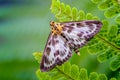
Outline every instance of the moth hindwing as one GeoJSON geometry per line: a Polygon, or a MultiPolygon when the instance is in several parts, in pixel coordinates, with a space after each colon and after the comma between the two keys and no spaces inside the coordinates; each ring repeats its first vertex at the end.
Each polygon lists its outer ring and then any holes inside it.
{"type": "Polygon", "coordinates": [[[52,69],[57,65],[61,65],[62,64],[72,56],[72,52],[74,51],[78,54],[80,54],[78,49],[82,47],[83,46],[88,43],[88,41],[96,35],[100,30],[102,26],[102,23],[100,21],[94,20],[86,20],[86,21],[66,22],[56,23],[58,22],[50,22],[51,29],[51,33],[50,33],[44,50],[42,59],[40,67],[41,71],[48,71],[52,69]]]}

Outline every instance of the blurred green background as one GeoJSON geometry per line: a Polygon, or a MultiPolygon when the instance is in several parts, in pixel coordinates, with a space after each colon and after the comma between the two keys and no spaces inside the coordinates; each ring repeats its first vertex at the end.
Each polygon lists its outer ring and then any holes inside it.
{"type": "Polygon", "coordinates": [[[53,19],[52,18],[50,11],[50,7],[51,1],[49,0],[44,0],[46,1],[40,0],[0,0],[0,80],[37,80],[35,72],[39,67],[39,64],[35,60],[32,54],[34,52],[39,51],[43,51],[46,40],[50,30],[49,29],[49,21],[53,19]]]}
{"type": "MultiPolygon", "coordinates": [[[[51,0],[0,0],[0,80],[37,80],[37,78],[35,72],[39,67],[39,64],[35,60],[32,54],[34,52],[39,51],[43,51],[44,49],[45,44],[47,40],[48,35],[50,31],[49,24],[50,21],[55,19],[54,15],[52,14],[50,10],[51,0]]],[[[70,60],[72,64],[76,64],[80,66],[80,67],[84,67],[88,69],[88,72],[95,71],[96,71],[99,73],[107,73],[111,70],[108,70],[109,65],[108,62],[101,64],[97,61],[96,56],[95,56],[88,54],[87,50],[86,49],[82,49],[81,52],[82,53],[81,56],[77,56],[76,53],[70,60]]],[[[67,4],[71,5],[73,7],[77,7],[78,9],[82,9],[86,12],[94,13],[92,14],[98,16],[102,19],[103,18],[103,13],[97,9],[96,5],[95,5],[88,0],[60,0],[67,4]]]]}

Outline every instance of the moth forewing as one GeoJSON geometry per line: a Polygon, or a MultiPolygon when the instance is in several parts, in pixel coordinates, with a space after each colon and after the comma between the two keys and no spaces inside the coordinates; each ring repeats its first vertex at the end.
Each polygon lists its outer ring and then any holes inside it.
{"type": "Polygon", "coordinates": [[[69,22],[61,23],[65,26],[64,27],[63,33],[65,37],[66,35],[66,37],[69,41],[70,46],[72,46],[74,51],[78,51],[76,50],[88,43],[89,40],[95,36],[93,35],[95,35],[100,31],[102,24],[100,21],[94,20],[85,20],[87,21],[75,22],[69,22]]]}
{"type": "Polygon", "coordinates": [[[56,35],[52,33],[51,33],[48,39],[48,41],[45,48],[42,59],[40,67],[41,71],[46,72],[44,71],[48,71],[52,69],[57,65],[61,65],[63,63],[67,60],[68,60],[68,59],[72,54],[72,50],[70,50],[70,49],[67,43],[66,44],[66,39],[65,39],[60,35],[56,35]]]}

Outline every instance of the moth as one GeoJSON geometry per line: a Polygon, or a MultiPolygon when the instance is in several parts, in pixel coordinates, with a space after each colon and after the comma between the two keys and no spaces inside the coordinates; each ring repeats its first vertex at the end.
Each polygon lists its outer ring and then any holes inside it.
{"type": "Polygon", "coordinates": [[[101,22],[97,20],[86,20],[84,21],[79,21],[63,22],[59,22],[61,23],[51,21],[50,23],[51,29],[51,31],[48,38],[43,54],[40,66],[41,71],[44,72],[48,71],[52,69],[57,65],[61,65],[62,64],[66,61],[72,56],[72,52],[74,52],[79,55],[80,55],[79,48],[80,48],[87,44],[89,40],[95,36],[100,30],[102,26],[102,22],[101,22]]]}

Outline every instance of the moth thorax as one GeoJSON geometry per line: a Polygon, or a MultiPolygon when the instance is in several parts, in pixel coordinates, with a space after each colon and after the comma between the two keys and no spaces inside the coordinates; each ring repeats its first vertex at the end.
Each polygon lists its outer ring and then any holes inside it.
{"type": "Polygon", "coordinates": [[[51,30],[52,28],[52,33],[57,34],[61,34],[62,31],[62,27],[64,27],[59,24],[61,23],[51,22],[50,21],[51,30]]]}

